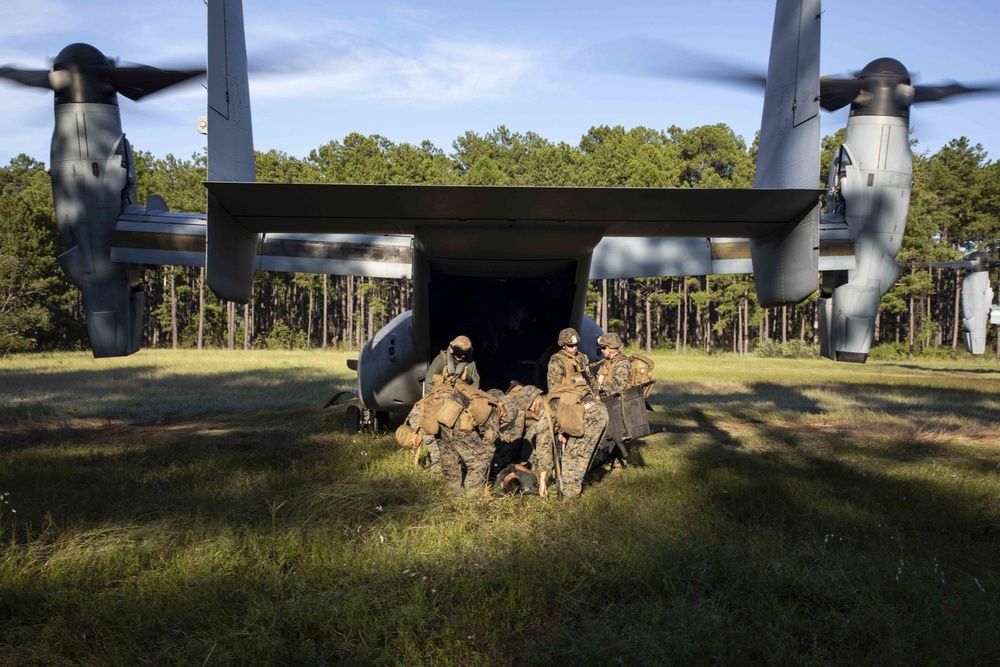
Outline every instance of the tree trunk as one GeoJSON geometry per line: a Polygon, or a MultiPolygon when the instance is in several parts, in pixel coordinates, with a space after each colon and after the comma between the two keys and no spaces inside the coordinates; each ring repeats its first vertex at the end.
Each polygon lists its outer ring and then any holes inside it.
{"type": "Polygon", "coordinates": [[[688,345],[688,339],[689,311],[688,284],[686,278],[684,279],[683,302],[684,309],[683,318],[683,352],[685,355],[688,345]]]}
{"type": "Polygon", "coordinates": [[[952,359],[957,358],[957,353],[959,337],[959,324],[961,317],[960,309],[961,291],[961,281],[959,280],[958,273],[954,271],[955,277],[955,289],[954,320],[952,336],[952,359]]]}
{"type": "Polygon", "coordinates": [[[608,322],[608,281],[605,277],[602,281],[601,311],[600,322],[601,329],[607,332],[608,322]]]}
{"type": "Polygon", "coordinates": [[[170,290],[171,312],[171,333],[172,349],[178,349],[178,328],[176,288],[176,279],[175,270],[173,266],[169,267],[170,275],[170,290]]]}
{"type": "Polygon", "coordinates": [[[250,315],[250,311],[252,299],[245,304],[244,305],[243,325],[244,331],[243,349],[246,351],[250,349],[251,331],[250,324],[251,320],[250,315]]]}
{"type": "Polygon", "coordinates": [[[311,348],[312,344],[313,328],[314,293],[311,283],[308,294],[307,319],[307,348],[311,348]]]}
{"type": "Polygon", "coordinates": [[[235,303],[230,300],[227,304],[227,341],[229,350],[235,350],[235,303]]]}
{"type": "Polygon", "coordinates": [[[201,266],[199,276],[199,321],[197,339],[197,350],[203,350],[204,325],[204,297],[205,275],[205,268],[201,266]]]}
{"type": "Polygon", "coordinates": [[[322,337],[321,349],[325,350],[327,346],[328,338],[328,274],[323,274],[323,292],[322,337]]]}
{"type": "Polygon", "coordinates": [[[742,343],[743,325],[743,309],[741,300],[737,299],[736,305],[737,307],[737,319],[734,323],[735,327],[733,333],[734,338],[737,343],[737,353],[742,356],[742,349],[743,341],[742,343]]]}
{"type": "Polygon", "coordinates": [[[744,313],[743,322],[744,322],[742,335],[743,355],[747,355],[749,352],[749,347],[750,329],[749,318],[750,312],[748,299],[744,298],[742,303],[744,313]]]}
{"type": "Polygon", "coordinates": [[[914,357],[915,323],[915,299],[911,296],[909,299],[909,349],[908,358],[911,359],[914,357]]]}
{"type": "Polygon", "coordinates": [[[367,310],[367,334],[364,340],[370,340],[374,335],[374,309],[371,303],[371,299],[366,299],[368,307],[367,310]]]}
{"type": "MultiPolygon", "coordinates": [[[[710,353],[713,345],[711,321],[711,302],[710,298],[706,301],[705,312],[705,345],[704,350],[706,354],[710,353]]],[[[710,295],[710,277],[705,275],[705,289],[706,295],[710,295]]]]}
{"type": "MultiPolygon", "coordinates": [[[[932,306],[932,296],[928,294],[928,313],[932,313],[935,323],[935,347],[940,348],[943,344],[944,319],[943,314],[943,307],[940,299],[933,300],[933,309],[932,306]]],[[[934,273],[932,268],[928,266],[928,273],[935,287],[934,294],[943,294],[942,270],[938,268],[937,275],[937,279],[934,281],[934,273]]]]}
{"type": "Polygon", "coordinates": [[[346,341],[349,349],[354,349],[354,293],[353,295],[354,280],[354,276],[347,276],[347,296],[346,300],[347,314],[346,341]]]}
{"type": "Polygon", "coordinates": [[[651,308],[650,299],[647,295],[645,302],[645,316],[646,320],[645,325],[645,332],[646,336],[645,345],[645,350],[647,354],[651,353],[652,342],[651,338],[652,334],[651,321],[651,308]]]}

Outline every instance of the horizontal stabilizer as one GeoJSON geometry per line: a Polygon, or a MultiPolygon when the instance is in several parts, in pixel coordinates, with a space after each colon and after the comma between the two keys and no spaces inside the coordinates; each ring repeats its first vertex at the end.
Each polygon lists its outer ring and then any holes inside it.
{"type": "Polygon", "coordinates": [[[816,204],[820,189],[696,189],[455,186],[257,183],[207,182],[210,195],[237,225],[251,233],[332,233],[413,234],[417,228],[438,226],[461,227],[466,223],[530,224],[542,221],[568,227],[584,225],[601,230],[605,236],[765,238],[784,229],[791,223],[798,223],[816,204]]]}

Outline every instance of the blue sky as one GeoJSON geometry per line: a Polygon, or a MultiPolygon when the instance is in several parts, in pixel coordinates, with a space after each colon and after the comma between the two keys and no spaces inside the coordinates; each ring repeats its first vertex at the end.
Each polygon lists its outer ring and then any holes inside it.
{"type": "MultiPolygon", "coordinates": [[[[250,59],[278,59],[287,72],[250,77],[256,149],[278,149],[299,157],[350,132],[381,135],[397,143],[429,140],[447,153],[455,139],[468,130],[482,135],[500,125],[575,145],[591,126],[604,124],[663,129],[724,122],[750,142],[759,125],[761,98],[755,93],[678,80],[657,80],[579,71],[565,67],[575,53],[608,40],[639,35],[765,69],[773,14],[772,0],[661,1],[521,0],[458,2],[454,0],[338,2],[312,0],[244,1],[250,59]]],[[[822,70],[826,74],[845,73],[883,55],[900,59],[923,83],[1000,81],[1000,7],[984,0],[830,0],[824,4],[822,70]]],[[[160,66],[204,62],[205,12],[204,0],[4,0],[0,39],[0,62],[42,68],[67,44],[81,40],[123,60],[160,66]]],[[[161,158],[171,153],[184,159],[203,149],[205,139],[195,131],[197,117],[205,113],[205,92],[199,85],[134,102],[122,99],[123,124],[132,144],[161,158]]],[[[933,150],[963,134],[1000,160],[1000,96],[915,107],[911,119],[920,150],[933,150]]],[[[0,165],[22,152],[47,162],[51,132],[51,93],[0,84],[0,165]]],[[[823,134],[830,134],[847,122],[846,110],[823,116],[823,134]]]]}

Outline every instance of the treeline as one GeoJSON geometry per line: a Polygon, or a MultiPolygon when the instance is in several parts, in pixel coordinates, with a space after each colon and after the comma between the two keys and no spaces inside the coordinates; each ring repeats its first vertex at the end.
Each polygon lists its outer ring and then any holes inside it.
{"type": "MultiPolygon", "coordinates": [[[[454,141],[449,155],[431,144],[396,144],[383,137],[354,134],[318,147],[303,159],[274,150],[256,154],[258,181],[283,182],[654,187],[752,187],[757,150],[723,124],[684,130],[673,126],[665,132],[644,128],[594,127],[575,145],[553,143],[533,133],[520,134],[501,127],[482,136],[468,132],[454,141]]],[[[357,347],[389,320],[410,307],[409,281],[257,272],[252,302],[244,306],[221,301],[205,288],[203,270],[178,267],[146,267],[143,279],[146,301],[144,345],[181,347],[226,346],[232,348],[357,347]]],[[[911,267],[882,301],[875,342],[893,353],[951,353],[959,347],[960,309],[958,272],[915,268],[920,261],[957,259],[975,249],[996,256],[1000,239],[1000,163],[990,161],[982,148],[962,137],[933,154],[917,153],[914,158],[914,184],[908,225],[899,260],[911,267]]],[[[816,341],[816,295],[791,308],[762,309],[757,302],[751,275],[592,281],[587,310],[605,329],[618,332],[637,346],[740,353],[813,354],[816,341]]],[[[0,352],[87,347],[79,292],[66,282],[55,260],[60,247],[45,164],[21,154],[0,170],[0,352]]],[[[204,212],[205,157],[159,158],[140,150],[136,155],[140,203],[153,193],[162,195],[174,211],[204,212]]],[[[843,139],[843,132],[823,139],[823,180],[831,158],[843,139]]]]}

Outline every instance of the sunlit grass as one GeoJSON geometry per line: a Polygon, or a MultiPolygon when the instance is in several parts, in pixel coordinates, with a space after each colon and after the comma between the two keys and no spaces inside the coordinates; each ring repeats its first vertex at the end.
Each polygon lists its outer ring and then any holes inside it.
{"type": "Polygon", "coordinates": [[[653,434],[632,453],[633,466],[610,475],[597,473],[579,500],[450,496],[436,477],[415,469],[390,436],[346,436],[341,409],[320,409],[333,392],[351,385],[345,352],[252,353],[144,351],[127,359],[95,360],[81,353],[0,359],[0,493],[6,493],[0,509],[0,664],[435,664],[990,664],[1000,660],[995,640],[1000,591],[1000,365],[980,361],[841,364],[821,361],[656,355],[653,434]]]}

